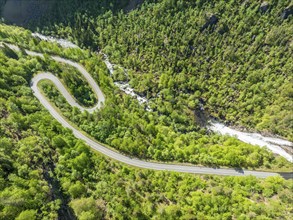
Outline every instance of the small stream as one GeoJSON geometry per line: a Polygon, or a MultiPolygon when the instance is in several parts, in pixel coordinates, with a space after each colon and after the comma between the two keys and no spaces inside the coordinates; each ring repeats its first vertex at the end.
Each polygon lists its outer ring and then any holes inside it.
{"type": "MultiPolygon", "coordinates": [[[[148,104],[148,102],[149,102],[147,98],[139,95],[136,93],[135,93],[134,89],[130,86],[128,82],[119,81],[115,81],[114,83],[120,90],[133,97],[136,98],[141,105],[144,104],[148,105],[146,107],[147,112],[148,111],[151,111],[151,109],[148,104]]],[[[116,67],[117,65],[111,63],[109,60],[108,56],[105,54],[103,54],[104,58],[104,62],[106,65],[109,71],[112,77],[115,69],[115,65],[116,67]]],[[[126,76],[128,77],[127,71],[124,69],[123,69],[125,73],[126,76]]]]}
{"type": "MultiPolygon", "coordinates": [[[[271,137],[267,137],[257,133],[253,133],[243,132],[228,127],[221,123],[217,122],[210,122],[210,124],[207,128],[214,132],[219,134],[233,136],[242,141],[249,144],[256,145],[267,148],[274,153],[279,155],[291,162],[293,162],[292,154],[287,153],[281,146],[293,147],[293,143],[289,141],[278,138],[271,137]]],[[[126,82],[120,82],[116,81],[114,83],[120,90],[133,97],[137,99],[140,104],[147,104],[146,111],[152,111],[148,104],[148,99],[135,93],[134,89],[126,82]]],[[[33,36],[45,41],[54,42],[58,43],[61,46],[67,48],[78,48],[78,46],[67,40],[50,37],[37,33],[32,33],[33,36]]],[[[105,54],[103,54],[104,58],[104,62],[106,65],[110,73],[111,78],[112,77],[115,69],[115,64],[110,63],[108,56],[105,54]]]]}

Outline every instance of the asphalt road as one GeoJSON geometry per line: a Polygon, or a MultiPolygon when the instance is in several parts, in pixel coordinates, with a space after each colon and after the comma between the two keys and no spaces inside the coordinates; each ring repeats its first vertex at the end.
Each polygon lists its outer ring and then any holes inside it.
{"type": "MultiPolygon", "coordinates": [[[[38,82],[43,79],[47,79],[52,81],[70,104],[77,107],[83,111],[87,111],[92,112],[101,107],[105,100],[104,95],[95,81],[85,69],[79,64],[69,60],[55,56],[51,56],[55,61],[71,65],[78,69],[83,76],[87,79],[91,87],[98,97],[98,102],[96,106],[90,109],[84,108],[78,104],[65,88],[57,77],[50,73],[39,73],[31,80],[31,89],[33,90],[34,94],[55,119],[65,127],[71,129],[75,137],[82,140],[93,149],[109,157],[122,163],[141,168],[156,170],[161,170],[185,173],[202,174],[233,176],[246,176],[250,175],[262,178],[279,175],[278,173],[254,171],[233,169],[202,167],[189,165],[182,165],[161,163],[151,162],[129,157],[114,151],[89,138],[80,131],[74,127],[62,116],[58,112],[42,94],[37,86],[38,82]]],[[[27,55],[44,57],[42,54],[26,50],[27,55]]],[[[13,45],[8,45],[11,49],[18,50],[20,49],[13,45]]]]}

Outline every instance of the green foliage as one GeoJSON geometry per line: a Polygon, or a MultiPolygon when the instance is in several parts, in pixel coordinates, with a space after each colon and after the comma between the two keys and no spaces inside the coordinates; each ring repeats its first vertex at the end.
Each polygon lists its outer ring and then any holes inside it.
{"type": "Polygon", "coordinates": [[[36,210],[24,210],[26,211],[22,211],[18,217],[17,216],[16,220],[35,220],[36,218],[36,210]]]}
{"type": "Polygon", "coordinates": [[[291,85],[292,81],[292,28],[292,16],[282,20],[281,14],[288,5],[289,1],[269,1],[269,10],[263,14],[260,9],[261,1],[191,1],[181,0],[175,1],[161,0],[159,1],[146,1],[141,8],[129,12],[96,10],[84,4],[71,11],[69,16],[60,22],[57,18],[53,23],[49,19],[40,23],[39,27],[46,33],[53,33],[65,37],[74,38],[81,45],[91,46],[94,50],[98,47],[108,54],[112,61],[128,69],[130,82],[137,92],[147,95],[154,103],[153,105],[158,112],[178,120],[176,115],[182,115],[189,116],[189,120],[193,119],[189,112],[199,108],[199,103],[203,103],[206,113],[220,120],[254,130],[258,130],[278,134],[292,140],[292,110],[292,103],[289,96],[283,94],[284,84],[291,85]],[[201,31],[211,14],[219,18],[217,23],[201,31]],[[189,98],[196,93],[200,95],[189,98]],[[82,10],[87,7],[86,13],[82,10]],[[84,37],[80,38],[81,31],[84,37]]]}
{"type": "Polygon", "coordinates": [[[76,69],[68,65],[62,65],[62,67],[59,73],[57,74],[62,80],[69,90],[74,96],[77,100],[80,103],[85,106],[92,106],[97,102],[97,98],[90,87],[87,82],[76,69]]]}
{"type": "MultiPolygon", "coordinates": [[[[144,170],[126,166],[95,153],[54,120],[33,95],[29,85],[32,75],[40,71],[48,71],[50,62],[46,59],[30,57],[23,53],[17,53],[18,58],[14,59],[4,52],[0,51],[0,211],[0,219],[63,219],[75,215],[80,219],[177,219],[292,219],[292,181],[276,177],[261,179],[253,177],[233,177],[201,176],[160,171],[144,170]]],[[[234,166],[261,167],[268,163],[270,167],[291,165],[279,157],[275,157],[266,150],[239,142],[235,139],[212,134],[208,135],[205,130],[198,127],[190,119],[192,112],[188,109],[179,110],[180,103],[184,103],[184,99],[177,99],[173,89],[184,89],[186,79],[184,74],[171,78],[173,70],[165,71],[166,76],[161,79],[161,97],[153,102],[158,108],[153,112],[148,112],[134,100],[125,95],[115,88],[100,57],[80,49],[68,50],[60,49],[57,45],[33,40],[29,37],[29,32],[13,27],[1,25],[0,39],[20,44],[31,49],[79,60],[100,84],[107,97],[104,109],[92,115],[71,108],[62,98],[54,86],[45,81],[40,85],[43,90],[62,112],[82,129],[97,139],[125,152],[141,157],[162,160],[174,160],[199,164],[234,166]],[[182,87],[177,81],[183,82],[182,87]]],[[[175,5],[185,8],[176,1],[164,1],[161,8],[156,9],[159,15],[175,5]]],[[[280,79],[284,100],[291,96],[290,91],[286,89],[288,85],[280,79]]],[[[58,63],[49,70],[58,74],[63,67],[58,63]]],[[[206,92],[197,90],[191,93],[196,100],[206,92]]],[[[257,82],[262,74],[249,77],[257,82]]],[[[202,82],[191,86],[201,86],[202,82]]],[[[132,80],[137,73],[133,71],[132,80]]],[[[210,101],[217,103],[218,98],[210,101]]],[[[279,105],[278,101],[274,101],[274,105],[279,105]]],[[[202,0],[197,3],[205,5],[202,0]]],[[[197,78],[191,78],[195,83],[197,78]]],[[[149,84],[153,80],[146,80],[149,84]]],[[[288,107],[283,111],[290,111],[288,107]]]]}
{"type": "Polygon", "coordinates": [[[102,213],[97,205],[96,201],[92,198],[79,198],[81,199],[72,200],[70,204],[79,220],[92,220],[99,219],[102,217],[102,213]]]}
{"type": "Polygon", "coordinates": [[[127,97],[118,95],[112,96],[110,93],[107,97],[107,104],[98,112],[93,115],[86,113],[82,113],[76,109],[72,109],[52,83],[48,82],[43,82],[39,85],[54,104],[70,119],[78,125],[85,131],[90,134],[98,140],[124,152],[139,157],[153,159],[161,161],[172,161],[187,162],[212,166],[252,167],[251,168],[263,167],[270,168],[285,167],[290,168],[291,165],[283,158],[279,157],[275,158],[272,154],[265,149],[249,145],[239,141],[234,138],[217,135],[207,135],[201,133],[190,125],[190,132],[186,133],[181,132],[174,128],[179,125],[169,121],[166,117],[160,116],[153,112],[140,111],[141,107],[136,103],[132,106],[128,104],[134,102],[127,97]],[[111,103],[117,103],[113,106],[111,103]]]}
{"type": "Polygon", "coordinates": [[[288,137],[291,141],[293,138],[292,134],[293,126],[293,119],[292,115],[293,101],[293,94],[292,81],[287,81],[281,86],[280,91],[280,95],[279,99],[273,102],[271,106],[267,107],[266,107],[264,115],[261,122],[257,124],[257,128],[261,130],[265,130],[275,132],[273,133],[278,133],[278,131],[282,130],[284,135],[288,137]]]}
{"type": "MultiPolygon", "coordinates": [[[[262,149],[248,145],[227,137],[223,137],[216,135],[207,135],[205,130],[198,127],[190,118],[193,114],[189,108],[180,113],[173,109],[174,97],[172,93],[164,88],[157,100],[150,104],[156,107],[154,112],[147,112],[134,100],[127,96],[122,95],[120,91],[114,87],[111,79],[109,78],[107,70],[100,57],[93,54],[87,54],[87,56],[92,56],[81,61],[86,68],[100,84],[107,98],[104,109],[92,115],[86,113],[81,113],[76,109],[72,109],[51,83],[46,81],[40,83],[41,88],[63,113],[68,118],[78,125],[82,129],[98,140],[128,154],[143,158],[167,161],[172,161],[187,162],[212,166],[237,166],[254,168],[261,167],[271,168],[286,167],[290,167],[290,163],[282,162],[281,158],[277,159],[270,153],[266,149],[262,149]],[[163,97],[167,99],[169,101],[164,101],[163,97]],[[155,104],[159,101],[159,105],[155,104]]],[[[38,58],[33,58],[28,68],[35,72],[43,70],[52,72],[61,78],[79,101],[83,103],[93,103],[93,98],[90,102],[88,98],[91,93],[83,79],[76,70],[67,66],[61,65],[53,61],[46,55],[44,59],[38,58]]],[[[36,42],[36,44],[43,44],[43,50],[50,54],[58,54],[58,51],[48,43],[36,42]]],[[[191,106],[199,105],[199,98],[202,92],[196,91],[190,100],[192,100],[191,106]]],[[[27,104],[22,106],[25,112],[29,112],[33,111],[33,105],[27,104]]],[[[165,76],[161,78],[162,86],[166,84],[168,77],[165,76]]],[[[2,77],[17,80],[22,80],[18,77],[10,78],[8,73],[2,77]]],[[[83,50],[75,49],[75,54],[84,54],[83,50]]],[[[60,145],[65,143],[58,143],[53,139],[53,145],[60,145]]],[[[29,82],[32,72],[25,79],[29,82]]],[[[10,26],[2,30],[8,32],[10,26]]],[[[12,58],[9,62],[16,62],[12,58]]],[[[167,82],[168,86],[174,84],[167,82]]],[[[30,38],[25,41],[31,42],[30,38]]],[[[71,54],[66,55],[72,58],[71,54]]],[[[5,90],[4,95],[8,92],[5,90]]],[[[23,53],[23,57],[27,56],[23,53]]]]}

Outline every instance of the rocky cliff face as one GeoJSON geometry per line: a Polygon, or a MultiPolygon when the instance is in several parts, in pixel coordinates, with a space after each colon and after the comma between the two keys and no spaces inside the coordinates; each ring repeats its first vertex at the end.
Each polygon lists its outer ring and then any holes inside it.
{"type": "Polygon", "coordinates": [[[49,11],[54,2],[55,1],[39,0],[6,0],[4,1],[2,0],[1,15],[7,22],[19,25],[24,25],[28,23],[32,20],[38,18],[39,18],[44,15],[49,11]]]}
{"type": "Polygon", "coordinates": [[[127,13],[128,12],[136,8],[141,5],[144,1],[145,0],[130,0],[128,4],[124,9],[127,13]]]}
{"type": "MultiPolygon", "coordinates": [[[[54,4],[59,2],[57,0],[0,0],[0,18],[4,18],[5,22],[8,23],[15,24],[21,26],[26,26],[31,21],[36,20],[44,16],[53,9],[54,4]]],[[[126,13],[140,6],[145,0],[130,0],[123,2],[125,3],[118,4],[119,0],[112,0],[111,2],[116,3],[118,8],[121,7],[126,13]]],[[[82,0],[79,1],[82,2],[82,0]]],[[[86,1],[88,0],[83,0],[86,1]]]]}

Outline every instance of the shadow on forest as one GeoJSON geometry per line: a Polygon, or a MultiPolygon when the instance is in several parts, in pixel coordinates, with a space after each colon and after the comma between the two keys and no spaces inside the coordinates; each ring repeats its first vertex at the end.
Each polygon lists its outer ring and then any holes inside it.
{"type": "MultiPolygon", "coordinates": [[[[82,1],[78,0],[61,0],[63,1],[53,0],[48,1],[46,0],[0,0],[0,18],[4,18],[4,22],[8,24],[13,24],[21,26],[34,32],[41,32],[46,35],[54,35],[63,38],[73,37],[76,41],[75,43],[82,47],[87,48],[89,47],[99,49],[99,46],[95,40],[95,38],[100,34],[96,31],[95,24],[95,17],[104,16],[107,18],[107,13],[117,14],[118,12],[123,11],[126,13],[140,6],[145,0],[86,0],[82,1]],[[59,31],[59,26],[68,26],[72,27],[72,32],[63,31],[61,34],[59,31]]],[[[147,0],[150,2],[154,0],[147,0]]]]}
{"type": "Polygon", "coordinates": [[[45,0],[0,0],[0,14],[4,19],[6,23],[11,24],[15,24],[27,28],[32,29],[36,26],[47,25],[50,20],[51,24],[55,22],[59,23],[64,22],[68,22],[68,18],[71,18],[71,21],[74,22],[73,18],[75,17],[76,13],[82,12],[87,14],[96,16],[104,13],[108,11],[112,11],[112,14],[122,10],[128,12],[140,6],[145,0],[103,0],[99,1],[95,0],[86,0],[82,1],[78,0],[53,0],[49,1],[45,0]]]}
{"type": "MultiPolygon", "coordinates": [[[[235,171],[239,173],[244,174],[244,171],[242,167],[230,167],[230,169],[234,169],[235,171]]],[[[212,165],[211,167],[216,170],[217,169],[221,169],[221,167],[216,165],[212,165]]]]}
{"type": "Polygon", "coordinates": [[[237,167],[233,169],[235,170],[235,171],[239,173],[244,174],[244,170],[240,167],[237,167]]]}
{"type": "Polygon", "coordinates": [[[285,179],[293,179],[293,172],[279,172],[277,173],[285,179]]]}

